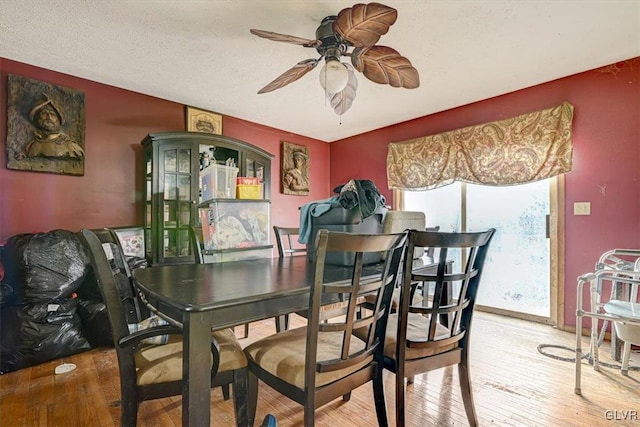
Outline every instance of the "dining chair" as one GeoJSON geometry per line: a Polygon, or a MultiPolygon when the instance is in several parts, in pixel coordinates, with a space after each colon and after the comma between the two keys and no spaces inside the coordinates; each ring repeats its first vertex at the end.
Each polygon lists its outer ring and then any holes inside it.
{"type": "MultiPolygon", "coordinates": [[[[143,401],[182,394],[183,385],[182,338],[180,325],[174,325],[157,318],[137,319],[139,323],[132,323],[127,319],[125,306],[123,304],[122,283],[117,284],[114,273],[121,270],[124,257],[119,243],[102,243],[93,231],[84,229],[78,234],[88,252],[92,267],[107,309],[118,362],[121,388],[121,426],[136,426],[139,403],[143,401]]],[[[234,403],[237,426],[249,426],[247,408],[248,371],[246,358],[233,332],[228,329],[212,332],[211,381],[212,386],[233,385],[234,403]]],[[[134,298],[138,299],[137,293],[133,290],[134,298]]],[[[131,281],[127,285],[134,289],[131,281]]]]}
{"type": "MultiPolygon", "coordinates": [[[[296,256],[296,254],[307,254],[307,246],[300,247],[295,245],[294,240],[299,235],[300,229],[297,227],[285,227],[273,226],[274,232],[275,233],[279,256],[281,258],[288,256],[296,256]]],[[[279,332],[289,329],[289,318],[290,314],[276,317],[276,331],[279,332]]],[[[336,305],[345,304],[344,300],[325,305],[320,310],[334,310],[336,305]]],[[[306,319],[308,316],[308,310],[302,310],[295,313],[306,319]]],[[[367,295],[366,299],[368,298],[372,300],[375,298],[375,295],[367,295]]],[[[349,395],[345,395],[345,400],[349,400],[349,395]]],[[[396,233],[403,231],[399,229],[396,233]]]]}
{"type": "MultiPolygon", "coordinates": [[[[204,264],[206,261],[205,256],[203,250],[204,241],[203,236],[203,232],[201,227],[189,226],[189,238],[191,246],[193,251],[194,257],[194,262],[197,264],[204,264]]],[[[243,334],[242,338],[247,338],[249,334],[249,323],[245,323],[243,326],[243,334]]],[[[226,392],[224,397],[227,397],[226,392]]]]}
{"type": "Polygon", "coordinates": [[[397,312],[390,314],[387,326],[384,349],[384,367],[395,374],[396,426],[400,427],[406,425],[405,408],[405,379],[446,366],[457,365],[462,396],[468,421],[472,427],[478,424],[474,407],[469,366],[469,343],[474,305],[488,248],[496,229],[490,229],[482,232],[456,233],[410,230],[408,236],[407,253],[411,254],[417,248],[433,248],[438,271],[428,274],[412,268],[411,257],[405,257],[399,308],[397,312]],[[447,263],[451,251],[462,249],[461,272],[452,272],[447,263]],[[411,299],[412,289],[420,283],[425,287],[432,283],[433,295],[429,298],[411,299]],[[448,304],[441,298],[447,286],[451,289],[455,289],[452,302],[448,304]],[[442,323],[443,315],[450,319],[447,327],[442,323]]]}
{"type": "MultiPolygon", "coordinates": [[[[279,257],[283,258],[287,256],[291,256],[306,255],[307,251],[306,246],[296,246],[295,241],[299,235],[300,231],[299,227],[282,227],[274,225],[273,228],[277,245],[279,257]]],[[[279,332],[289,329],[289,313],[276,318],[276,331],[279,332]]]]}
{"type": "MultiPolygon", "coordinates": [[[[141,319],[149,317],[150,313],[149,309],[135,297],[134,289],[131,285],[132,269],[127,261],[119,239],[114,230],[110,228],[104,228],[100,229],[91,229],[103,246],[106,244],[112,249],[113,258],[110,262],[112,269],[112,273],[116,282],[125,314],[125,317],[128,323],[136,323],[141,319]]],[[[99,289],[95,290],[100,293],[99,289]]]]}
{"type": "Polygon", "coordinates": [[[273,228],[276,240],[279,255],[280,259],[286,256],[295,256],[298,254],[302,255],[307,253],[306,246],[297,246],[295,242],[300,232],[299,227],[282,227],[274,225],[273,228]]]}
{"type": "MultiPolygon", "coordinates": [[[[421,282],[417,282],[414,286],[411,287],[410,301],[414,301],[415,296],[417,292],[421,292],[418,297],[424,298],[428,291],[421,282]]],[[[415,249],[415,253],[419,253],[426,257],[426,261],[428,262],[434,259],[435,249],[434,247],[419,247],[415,249]]],[[[392,305],[392,309],[396,310],[399,303],[399,292],[393,296],[394,297],[392,305]]],[[[428,232],[436,232],[440,230],[440,226],[432,226],[430,227],[425,227],[424,230],[428,232]]]]}
{"type": "MultiPolygon", "coordinates": [[[[405,211],[388,211],[387,216],[393,212],[396,214],[385,219],[384,228],[384,233],[395,233],[410,229],[430,231],[439,231],[440,226],[424,227],[425,219],[424,213],[420,212],[406,212],[410,216],[397,215],[405,211]]],[[[417,259],[426,256],[425,262],[433,261],[434,248],[424,248],[416,247],[413,253],[413,259],[417,259]]],[[[398,310],[400,295],[400,286],[399,282],[398,285],[394,291],[391,304],[392,313],[398,310]]],[[[422,291],[422,284],[418,282],[417,286],[412,287],[411,301],[413,300],[417,291],[422,291]]],[[[362,306],[367,309],[375,302],[371,296],[366,296],[366,303],[362,306]]]]}
{"type": "Polygon", "coordinates": [[[257,399],[258,379],[304,407],[304,426],[313,426],[316,409],[368,382],[372,382],[377,418],[380,426],[387,426],[382,373],[382,343],[391,295],[396,281],[406,241],[406,233],[390,234],[360,234],[332,232],[322,229],[317,234],[315,251],[314,280],[310,290],[307,325],[268,336],[249,345],[245,349],[249,365],[249,406],[250,420],[255,418],[257,399]],[[355,254],[354,263],[346,280],[332,277],[332,265],[324,263],[328,253],[351,252],[355,254]],[[372,276],[363,275],[363,257],[374,252],[388,252],[382,273],[372,276]],[[369,293],[376,294],[376,306],[359,319],[356,315],[362,296],[369,293]],[[337,305],[334,310],[321,309],[327,302],[343,300],[348,303],[337,305]],[[366,331],[362,338],[355,337],[353,330],[359,328],[366,331]]]}

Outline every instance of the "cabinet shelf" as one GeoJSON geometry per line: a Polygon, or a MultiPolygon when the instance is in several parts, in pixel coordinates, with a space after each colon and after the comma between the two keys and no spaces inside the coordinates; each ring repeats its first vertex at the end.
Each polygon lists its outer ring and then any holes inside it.
{"type": "Polygon", "coordinates": [[[202,250],[203,254],[208,255],[224,253],[229,253],[240,252],[250,250],[272,249],[274,245],[270,244],[271,245],[265,245],[255,246],[243,248],[234,248],[222,249],[206,250],[202,250]]]}
{"type": "Polygon", "coordinates": [[[235,199],[217,198],[209,199],[198,204],[198,208],[204,208],[209,207],[210,204],[215,203],[221,202],[238,203],[259,202],[270,203],[270,199],[235,199]]]}

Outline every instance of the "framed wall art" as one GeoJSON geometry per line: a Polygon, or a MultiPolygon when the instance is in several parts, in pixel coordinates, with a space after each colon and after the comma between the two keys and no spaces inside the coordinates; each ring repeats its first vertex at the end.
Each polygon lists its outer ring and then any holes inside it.
{"type": "Polygon", "coordinates": [[[222,135],[222,115],[209,111],[199,109],[188,106],[186,108],[186,130],[193,132],[201,132],[219,135],[222,135]]]}
{"type": "Polygon", "coordinates": [[[84,172],[85,148],[85,95],[82,91],[16,75],[9,75],[8,79],[6,148],[7,152],[7,169],[83,176],[84,172]]]}
{"type": "Polygon", "coordinates": [[[132,257],[145,258],[145,246],[144,231],[142,227],[119,227],[113,229],[119,240],[123,250],[124,255],[132,257]]]}
{"type": "Polygon", "coordinates": [[[308,147],[286,142],[282,142],[281,163],[281,190],[283,194],[304,196],[309,194],[310,188],[310,177],[309,172],[310,160],[308,147]]]}

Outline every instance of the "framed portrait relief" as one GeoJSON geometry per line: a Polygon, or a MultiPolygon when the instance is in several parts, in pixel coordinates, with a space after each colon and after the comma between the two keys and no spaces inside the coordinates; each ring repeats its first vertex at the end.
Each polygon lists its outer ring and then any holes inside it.
{"type": "Polygon", "coordinates": [[[199,109],[188,106],[186,108],[186,130],[192,132],[201,132],[219,135],[222,135],[222,115],[209,111],[199,109]]]}
{"type": "Polygon", "coordinates": [[[309,173],[310,161],[309,151],[308,147],[286,142],[282,142],[281,163],[281,193],[289,195],[296,195],[305,196],[309,194],[310,188],[310,177],[309,173]]]}
{"type": "Polygon", "coordinates": [[[85,147],[85,92],[17,75],[8,75],[7,112],[6,158],[8,169],[80,176],[84,175],[85,147]]]}

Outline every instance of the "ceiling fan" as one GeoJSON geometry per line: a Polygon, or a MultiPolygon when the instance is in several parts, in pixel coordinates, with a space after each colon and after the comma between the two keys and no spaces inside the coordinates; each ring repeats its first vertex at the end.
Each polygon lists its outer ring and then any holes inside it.
{"type": "Polygon", "coordinates": [[[320,73],[320,82],[335,112],[340,115],[347,111],[352,105],[357,87],[357,80],[353,69],[363,73],[366,78],[376,83],[411,89],[419,87],[419,74],[408,59],[402,56],[393,48],[374,44],[386,33],[397,18],[397,9],[378,3],[368,4],[356,4],[351,7],[342,9],[338,14],[325,17],[316,31],[316,39],[309,39],[262,30],[250,29],[251,34],[271,40],[299,45],[316,49],[321,57],[302,60],[258,91],[258,94],[267,93],[283,87],[299,79],[315,68],[324,57],[325,63],[320,73]],[[342,56],[351,58],[351,64],[343,63],[339,60],[342,56]]]}

